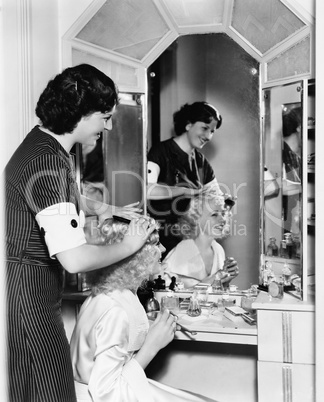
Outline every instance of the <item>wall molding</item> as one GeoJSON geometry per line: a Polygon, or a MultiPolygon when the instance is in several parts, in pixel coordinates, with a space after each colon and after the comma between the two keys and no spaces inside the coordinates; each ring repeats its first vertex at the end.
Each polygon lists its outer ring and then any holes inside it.
{"type": "Polygon", "coordinates": [[[19,138],[21,142],[30,130],[32,123],[31,100],[31,52],[30,13],[30,4],[29,0],[17,0],[17,41],[18,45],[17,49],[18,65],[19,66],[18,71],[19,103],[19,117],[18,121],[19,133],[19,138]]]}

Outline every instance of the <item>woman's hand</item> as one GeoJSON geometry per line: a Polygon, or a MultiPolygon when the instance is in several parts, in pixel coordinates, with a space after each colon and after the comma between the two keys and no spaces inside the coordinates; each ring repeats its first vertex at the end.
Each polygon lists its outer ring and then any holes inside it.
{"type": "Polygon", "coordinates": [[[123,217],[130,220],[134,219],[139,218],[143,215],[141,215],[142,210],[139,206],[139,202],[137,202],[121,207],[119,207],[111,205],[106,204],[106,207],[103,213],[102,213],[98,216],[99,220],[99,224],[101,224],[105,219],[110,218],[114,215],[123,217]]]}
{"type": "Polygon", "coordinates": [[[176,323],[176,319],[167,309],[163,313],[159,312],[156,319],[150,327],[143,345],[136,355],[135,358],[144,370],[146,367],[159,351],[166,346],[173,340],[175,332],[177,328],[176,323]]]}
{"type": "Polygon", "coordinates": [[[167,309],[162,312],[158,313],[157,317],[151,326],[147,335],[145,342],[145,344],[150,345],[151,350],[156,350],[156,353],[161,349],[168,345],[173,339],[176,329],[176,317],[174,316],[167,309]]]}
{"type": "Polygon", "coordinates": [[[150,235],[156,228],[156,224],[148,219],[146,219],[141,214],[140,217],[135,219],[131,220],[122,242],[124,246],[128,247],[135,252],[139,250],[143,246],[150,235]]]}
{"type": "Polygon", "coordinates": [[[238,276],[239,272],[239,270],[237,262],[233,257],[227,257],[224,263],[224,268],[223,266],[224,271],[226,271],[228,275],[224,278],[222,279],[222,283],[224,284],[228,283],[237,276],[238,276]]]}

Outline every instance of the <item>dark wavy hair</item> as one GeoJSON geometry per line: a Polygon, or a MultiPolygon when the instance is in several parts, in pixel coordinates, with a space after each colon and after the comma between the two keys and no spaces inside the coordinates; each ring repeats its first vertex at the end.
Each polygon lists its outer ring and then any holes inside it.
{"type": "Polygon", "coordinates": [[[174,129],[176,136],[180,136],[182,134],[186,131],[186,126],[189,122],[193,124],[199,121],[209,124],[213,120],[217,121],[216,130],[220,127],[222,123],[222,117],[216,108],[210,104],[206,102],[196,102],[190,105],[188,104],[183,105],[178,111],[173,114],[174,129]]]}
{"type": "Polygon", "coordinates": [[[77,125],[81,118],[96,112],[106,113],[111,111],[115,105],[119,104],[118,94],[118,90],[112,79],[93,66],[86,64],[82,64],[74,67],[67,68],[48,82],[47,86],[41,95],[36,107],[36,114],[44,127],[57,134],[71,133],[77,125]]]}
{"type": "MultiPolygon", "coordinates": [[[[118,262],[107,267],[87,272],[87,281],[91,288],[92,294],[109,293],[116,289],[122,290],[129,289],[135,292],[149,277],[161,254],[158,247],[159,239],[158,231],[159,225],[152,218],[146,217],[156,228],[151,234],[143,247],[138,251],[132,255],[118,262]]],[[[96,237],[87,240],[90,243],[104,246],[108,244],[120,243],[128,229],[128,224],[111,218],[105,220],[99,228],[96,237]]]]}
{"type": "Polygon", "coordinates": [[[292,109],[287,113],[283,115],[282,119],[283,123],[283,130],[282,128],[283,138],[288,137],[292,134],[297,132],[297,128],[302,125],[302,111],[301,107],[297,107],[293,109],[292,109]]]}

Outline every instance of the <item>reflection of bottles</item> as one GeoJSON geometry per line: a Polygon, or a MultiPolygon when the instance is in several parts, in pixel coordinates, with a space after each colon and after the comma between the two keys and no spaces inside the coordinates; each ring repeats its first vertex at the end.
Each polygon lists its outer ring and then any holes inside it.
{"type": "Polygon", "coordinates": [[[267,247],[267,255],[270,256],[278,256],[278,247],[276,243],[276,239],[274,237],[270,237],[270,242],[267,247]]]}
{"type": "Polygon", "coordinates": [[[284,235],[286,244],[287,258],[291,259],[292,258],[293,258],[295,254],[294,251],[295,246],[293,241],[292,234],[290,233],[285,233],[284,235]]]}
{"type": "Polygon", "coordinates": [[[300,238],[298,234],[293,236],[294,248],[295,257],[299,259],[300,257],[300,238]]]}
{"type": "Polygon", "coordinates": [[[271,262],[267,261],[265,261],[265,267],[263,271],[263,284],[266,285],[268,285],[270,281],[271,282],[273,274],[272,271],[272,266],[271,262]]]}
{"type": "Polygon", "coordinates": [[[281,240],[280,253],[280,257],[284,258],[288,258],[288,256],[286,240],[281,240]]]}
{"type": "Polygon", "coordinates": [[[282,274],[284,279],[284,284],[285,286],[289,286],[291,284],[290,281],[291,274],[292,272],[290,268],[286,262],[285,262],[282,270],[282,274]]]}

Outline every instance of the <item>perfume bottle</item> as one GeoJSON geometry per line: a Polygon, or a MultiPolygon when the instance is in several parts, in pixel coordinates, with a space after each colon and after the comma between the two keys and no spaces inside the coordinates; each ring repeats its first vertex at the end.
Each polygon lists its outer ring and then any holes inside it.
{"type": "Polygon", "coordinates": [[[279,251],[278,247],[276,243],[276,238],[274,237],[270,237],[269,241],[270,241],[267,247],[267,255],[270,256],[278,256],[279,251]]]}
{"type": "Polygon", "coordinates": [[[187,310],[187,314],[192,317],[196,317],[200,315],[201,315],[201,307],[199,301],[197,297],[197,293],[195,292],[192,297],[191,297],[189,302],[189,306],[187,310]]]}
{"type": "Polygon", "coordinates": [[[292,235],[289,231],[288,233],[285,233],[284,236],[286,244],[287,255],[286,259],[287,258],[291,259],[295,257],[295,244],[294,244],[292,235]]]}
{"type": "Polygon", "coordinates": [[[263,272],[263,285],[267,286],[272,279],[273,274],[272,269],[272,263],[268,261],[265,261],[265,266],[263,272]]]}
{"type": "Polygon", "coordinates": [[[291,283],[290,279],[291,277],[292,272],[290,268],[286,262],[285,261],[282,271],[283,278],[284,280],[284,284],[285,286],[289,286],[291,283]]]}
{"type": "Polygon", "coordinates": [[[213,292],[217,293],[218,292],[223,292],[224,290],[224,288],[222,282],[222,278],[224,278],[227,274],[227,272],[222,269],[220,269],[216,272],[214,282],[213,281],[212,286],[213,292]]]}
{"type": "Polygon", "coordinates": [[[152,291],[151,296],[146,302],[145,305],[145,309],[147,313],[155,311],[159,311],[160,310],[160,306],[158,301],[155,297],[155,295],[154,291],[152,291]]]}
{"type": "Polygon", "coordinates": [[[280,257],[283,258],[288,258],[288,253],[286,240],[281,240],[280,251],[280,257]]]}
{"type": "Polygon", "coordinates": [[[162,279],[161,275],[158,275],[158,278],[154,280],[155,285],[154,288],[158,290],[159,289],[165,289],[166,285],[165,287],[165,281],[166,280],[162,279]]]}

